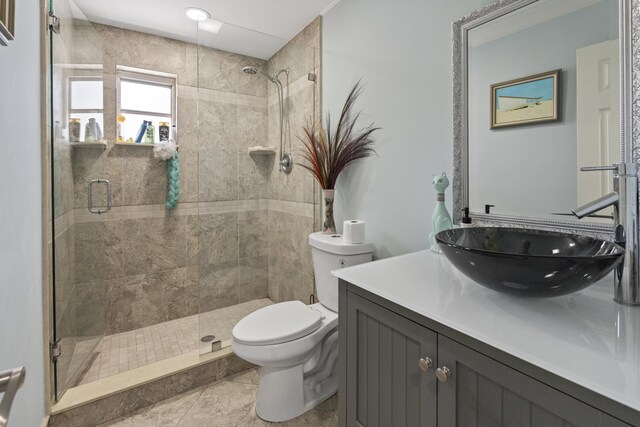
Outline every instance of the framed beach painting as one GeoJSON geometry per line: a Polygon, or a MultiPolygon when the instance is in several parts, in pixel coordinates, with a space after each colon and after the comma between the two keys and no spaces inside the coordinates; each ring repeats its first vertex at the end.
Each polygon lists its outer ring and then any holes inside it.
{"type": "Polygon", "coordinates": [[[7,46],[9,41],[14,39],[15,29],[15,0],[0,0],[0,45],[7,46]]]}
{"type": "Polygon", "coordinates": [[[512,126],[559,120],[559,92],[561,69],[551,71],[491,85],[491,129],[512,126]]]}

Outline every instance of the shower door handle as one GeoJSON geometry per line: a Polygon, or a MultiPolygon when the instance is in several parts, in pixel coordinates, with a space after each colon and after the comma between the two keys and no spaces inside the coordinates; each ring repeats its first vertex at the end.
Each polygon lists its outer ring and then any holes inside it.
{"type": "Polygon", "coordinates": [[[89,181],[87,190],[88,209],[91,213],[98,214],[108,213],[111,209],[112,203],[112,190],[110,181],[105,179],[95,179],[90,181],[89,181]],[[98,208],[93,208],[93,188],[94,184],[106,184],[107,188],[107,203],[106,207],[98,208]]]}

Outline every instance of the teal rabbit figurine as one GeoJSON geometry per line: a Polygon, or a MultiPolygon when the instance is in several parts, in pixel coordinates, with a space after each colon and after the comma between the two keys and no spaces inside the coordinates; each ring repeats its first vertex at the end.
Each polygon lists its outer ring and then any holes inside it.
{"type": "Polygon", "coordinates": [[[451,217],[445,206],[445,191],[449,185],[449,181],[444,171],[441,175],[434,175],[433,177],[432,184],[437,193],[437,203],[432,216],[432,232],[429,236],[432,251],[439,253],[441,252],[435,239],[435,235],[440,232],[446,230],[451,229],[453,226],[451,217]]]}

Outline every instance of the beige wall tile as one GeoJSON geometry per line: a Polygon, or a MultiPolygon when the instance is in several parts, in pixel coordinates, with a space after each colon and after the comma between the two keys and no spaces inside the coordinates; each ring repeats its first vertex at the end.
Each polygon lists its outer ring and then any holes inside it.
{"type": "Polygon", "coordinates": [[[124,263],[124,276],[157,272],[186,267],[186,226],[187,218],[183,216],[168,216],[166,217],[123,220],[123,233],[122,248],[124,263]]]}
{"type": "Polygon", "coordinates": [[[236,291],[239,303],[268,297],[268,261],[266,256],[261,257],[240,259],[238,275],[239,275],[238,284],[236,291]]]}
{"type": "Polygon", "coordinates": [[[199,201],[213,201],[238,200],[238,154],[236,150],[231,151],[216,149],[212,150],[200,151],[198,156],[199,170],[198,168],[199,182],[198,187],[199,201]]]}
{"type": "Polygon", "coordinates": [[[267,93],[267,80],[243,73],[242,68],[246,66],[264,67],[266,61],[237,54],[204,47],[199,47],[199,87],[204,88],[251,95],[265,97],[267,93]]]}
{"type": "Polygon", "coordinates": [[[235,100],[226,100],[223,102],[198,100],[198,129],[199,145],[201,150],[206,150],[219,149],[237,152],[238,142],[238,128],[237,105],[235,100]]]}
{"type": "Polygon", "coordinates": [[[238,284],[238,263],[236,259],[232,261],[213,263],[200,266],[200,285],[199,292],[200,311],[201,313],[236,304],[239,302],[237,294],[238,284]]]}
{"type": "Polygon", "coordinates": [[[258,211],[249,211],[239,212],[239,258],[245,258],[265,257],[268,253],[268,214],[267,210],[260,210],[258,211]]]}
{"type": "Polygon", "coordinates": [[[233,262],[237,265],[238,255],[238,212],[228,212],[226,213],[220,213],[200,215],[198,219],[199,227],[199,233],[198,237],[199,247],[199,266],[204,267],[211,265],[217,265],[222,263],[233,262]]]}

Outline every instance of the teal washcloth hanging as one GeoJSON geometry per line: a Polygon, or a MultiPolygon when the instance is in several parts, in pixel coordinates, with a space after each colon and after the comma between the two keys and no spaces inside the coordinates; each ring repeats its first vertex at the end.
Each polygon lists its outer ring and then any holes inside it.
{"type": "Polygon", "coordinates": [[[180,195],[180,186],[179,163],[179,155],[177,150],[174,155],[168,162],[167,168],[168,174],[168,190],[166,206],[169,209],[173,209],[176,205],[179,199],[180,195]]]}

